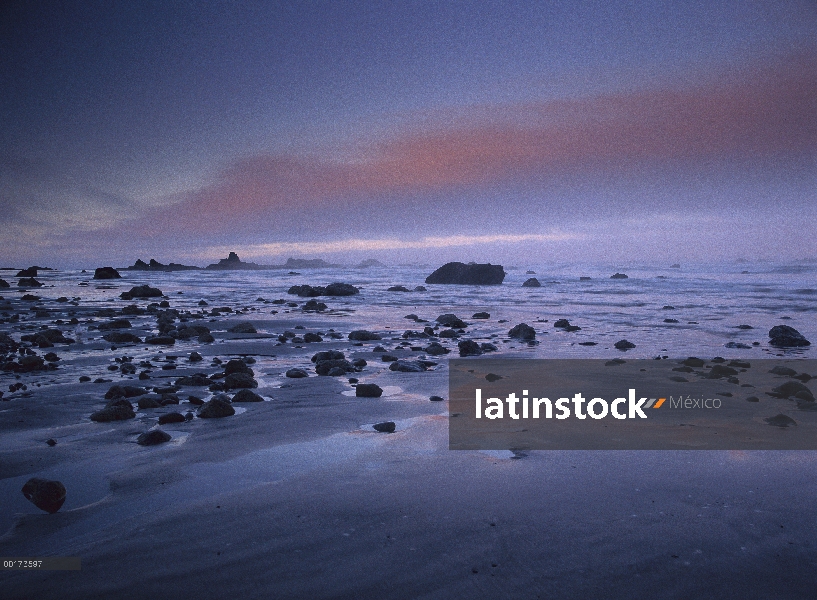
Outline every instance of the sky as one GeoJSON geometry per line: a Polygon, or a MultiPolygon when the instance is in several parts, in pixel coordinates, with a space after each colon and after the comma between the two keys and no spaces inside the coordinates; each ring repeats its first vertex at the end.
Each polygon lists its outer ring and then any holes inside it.
{"type": "Polygon", "coordinates": [[[290,256],[353,263],[370,257],[386,262],[526,262],[798,260],[817,257],[817,4],[813,0],[729,1],[343,2],[3,2],[0,13],[0,266],[42,265],[64,267],[132,264],[138,258],[206,265],[234,250],[244,259],[276,265],[290,256]]]}

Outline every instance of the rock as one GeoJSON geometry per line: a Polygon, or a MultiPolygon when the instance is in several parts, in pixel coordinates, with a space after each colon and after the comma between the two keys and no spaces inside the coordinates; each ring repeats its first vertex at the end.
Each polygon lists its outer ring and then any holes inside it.
{"type": "Polygon", "coordinates": [[[228,257],[219,261],[218,263],[208,265],[205,269],[212,270],[249,270],[264,269],[264,266],[249,262],[242,262],[235,252],[229,252],[228,257]]]}
{"type": "Polygon", "coordinates": [[[51,447],[57,445],[57,441],[55,439],[51,438],[50,438],[45,442],[51,447]]]}
{"type": "Polygon", "coordinates": [[[471,340],[463,340],[458,343],[459,353],[461,357],[474,356],[478,356],[482,354],[482,351],[478,343],[471,340]]]}
{"type": "Polygon", "coordinates": [[[163,296],[162,291],[156,288],[153,288],[147,285],[140,286],[133,286],[130,291],[120,294],[120,298],[127,300],[135,298],[144,298],[159,297],[163,296]]]}
{"type": "Polygon", "coordinates": [[[610,276],[611,279],[628,279],[628,276],[625,274],[616,272],[614,275],[610,276]]]}
{"type": "Polygon", "coordinates": [[[204,400],[196,396],[192,395],[188,396],[188,402],[193,405],[196,406],[200,406],[204,404],[204,400]]]}
{"type": "Polygon", "coordinates": [[[308,285],[297,285],[289,288],[287,293],[299,296],[300,297],[313,297],[325,295],[325,287],[315,287],[308,285]]]}
{"type": "Polygon", "coordinates": [[[309,332],[303,335],[303,341],[306,343],[315,343],[322,342],[323,338],[318,334],[313,332],[309,332]]]}
{"type": "MultiPolygon", "coordinates": [[[[751,346],[742,343],[736,342],[728,342],[724,345],[726,348],[739,349],[751,349],[751,346]]],[[[665,320],[665,322],[667,321],[671,321],[676,322],[678,321],[672,320],[665,320]]]]}
{"type": "Polygon", "coordinates": [[[289,378],[305,378],[309,376],[306,370],[299,368],[293,368],[286,371],[285,376],[289,378]]]}
{"type": "Polygon", "coordinates": [[[43,284],[38,281],[32,277],[27,278],[23,278],[19,279],[18,283],[18,287],[42,287],[43,284]]]}
{"type": "Polygon", "coordinates": [[[349,296],[359,294],[360,290],[352,285],[344,283],[331,283],[326,286],[325,295],[328,296],[349,296]]]}
{"type": "Polygon", "coordinates": [[[436,322],[442,325],[458,329],[464,328],[469,325],[460,319],[454,314],[447,313],[449,314],[444,314],[437,317],[436,322]]]}
{"type": "Polygon", "coordinates": [[[723,365],[717,364],[713,365],[710,371],[705,378],[712,379],[719,379],[723,377],[727,377],[738,374],[738,371],[730,367],[723,365]]]}
{"type": "Polygon", "coordinates": [[[390,364],[389,369],[392,371],[413,373],[426,371],[426,367],[421,361],[412,361],[398,360],[390,364]]]}
{"type": "Polygon", "coordinates": [[[387,354],[383,354],[381,357],[381,361],[384,362],[394,362],[398,360],[397,356],[387,354]]]}
{"type": "Polygon", "coordinates": [[[399,286],[393,286],[388,288],[387,291],[392,292],[412,292],[409,289],[401,285],[397,285],[399,286]]]}
{"type": "Polygon", "coordinates": [[[145,343],[153,345],[174,345],[176,341],[174,337],[161,335],[146,338],[145,343]]]}
{"type": "Polygon", "coordinates": [[[91,414],[90,419],[96,422],[110,422],[135,418],[135,413],[130,402],[123,398],[118,398],[111,401],[102,409],[91,414]]]}
{"type": "Polygon", "coordinates": [[[365,330],[354,330],[348,335],[348,339],[354,341],[369,341],[380,340],[383,338],[379,334],[365,330]]]}
{"type": "Polygon", "coordinates": [[[389,421],[387,422],[383,422],[373,425],[373,430],[384,433],[393,433],[396,428],[396,423],[389,421]]]}
{"type": "Polygon", "coordinates": [[[508,335],[512,338],[519,339],[523,341],[531,341],[535,339],[536,333],[533,328],[525,323],[521,323],[510,329],[508,335]]]}
{"type": "Polygon", "coordinates": [[[176,337],[179,339],[185,340],[211,333],[208,327],[201,325],[183,325],[178,328],[176,332],[176,337]]]}
{"type": "Polygon", "coordinates": [[[359,383],[356,387],[356,397],[371,397],[376,398],[381,397],[383,391],[381,387],[376,384],[363,384],[359,383]]]}
{"type": "Polygon", "coordinates": [[[171,412],[162,415],[159,417],[158,422],[159,424],[178,423],[183,422],[186,420],[184,415],[179,412],[171,412]]]}
{"type": "Polygon", "coordinates": [[[318,375],[323,376],[342,376],[347,373],[355,371],[355,367],[348,361],[344,359],[336,359],[317,362],[315,370],[318,375]]]}
{"type": "Polygon", "coordinates": [[[773,395],[780,398],[787,398],[801,394],[800,399],[809,400],[807,399],[814,400],[814,397],[810,389],[804,384],[797,381],[790,381],[774,388],[773,389],[773,395]]]}
{"type": "Polygon", "coordinates": [[[414,286],[416,287],[412,290],[415,292],[423,292],[428,291],[426,290],[428,289],[423,286],[414,286]]]}
{"type": "Polygon", "coordinates": [[[61,482],[54,480],[49,480],[38,478],[31,478],[26,482],[21,490],[24,496],[38,508],[52,514],[57,512],[65,502],[67,491],[65,487],[61,482]]]}
{"type": "Polygon", "coordinates": [[[565,328],[570,327],[570,324],[568,319],[560,319],[556,321],[555,320],[554,327],[557,328],[565,328]]]}
{"type": "Polygon", "coordinates": [[[114,385],[109,388],[105,395],[105,399],[109,400],[117,398],[129,398],[141,396],[147,394],[147,390],[141,387],[125,385],[114,385]]]}
{"type": "Polygon", "coordinates": [[[228,329],[229,333],[250,334],[255,334],[258,332],[251,322],[241,322],[228,329]]]}
{"type": "Polygon", "coordinates": [[[490,319],[490,314],[486,312],[477,312],[472,315],[472,318],[481,320],[490,319]]]}
{"type": "Polygon", "coordinates": [[[425,283],[430,284],[488,285],[499,285],[504,281],[505,271],[501,265],[481,264],[454,262],[450,262],[439,268],[426,278],[425,283]]]}
{"type": "Polygon", "coordinates": [[[140,343],[143,341],[139,337],[131,333],[125,332],[112,332],[102,336],[103,339],[111,343],[121,344],[128,343],[140,343]]]}
{"type": "Polygon", "coordinates": [[[688,367],[704,367],[705,361],[699,358],[695,357],[689,357],[681,363],[688,367]]]}
{"type": "Polygon", "coordinates": [[[201,343],[211,343],[215,341],[215,338],[209,333],[205,333],[207,334],[203,334],[198,337],[198,342],[201,343]]]}
{"type": "Polygon", "coordinates": [[[528,279],[522,284],[522,287],[535,288],[541,287],[541,284],[537,278],[533,277],[528,279]]]}
{"type": "Polygon", "coordinates": [[[778,365],[771,369],[769,373],[783,376],[787,376],[792,377],[796,375],[797,371],[788,367],[778,365]]]}
{"type": "Polygon", "coordinates": [[[199,362],[203,360],[203,358],[201,354],[195,351],[193,351],[190,355],[188,359],[189,362],[199,362]]]}
{"type": "Polygon", "coordinates": [[[225,390],[238,389],[255,388],[259,387],[257,381],[250,375],[246,373],[231,373],[225,377],[223,385],[225,390]]]}
{"type": "Polygon", "coordinates": [[[791,418],[781,413],[773,417],[765,418],[764,421],[773,426],[781,427],[785,428],[791,425],[797,425],[797,423],[791,418]]]}
{"type": "Polygon", "coordinates": [[[496,345],[489,343],[481,343],[480,345],[480,349],[481,349],[483,353],[499,351],[496,345]]]}
{"type": "Polygon", "coordinates": [[[140,397],[137,401],[137,405],[139,409],[150,409],[159,408],[162,406],[161,401],[161,396],[154,394],[144,396],[140,397]]]}
{"type": "Polygon", "coordinates": [[[254,373],[252,369],[251,369],[245,361],[238,359],[230,359],[226,364],[224,368],[224,374],[229,375],[233,373],[246,373],[253,377],[254,373]]]}
{"type": "Polygon", "coordinates": [[[636,345],[626,339],[622,339],[615,343],[614,346],[617,350],[625,351],[636,347],[636,345]]]}
{"type": "Polygon", "coordinates": [[[306,312],[320,312],[324,311],[328,308],[326,304],[313,299],[312,299],[303,304],[302,310],[306,312]]]}
{"type": "Polygon", "coordinates": [[[218,398],[214,398],[203,404],[199,410],[198,416],[201,418],[221,418],[231,416],[235,414],[235,410],[228,401],[218,398]]]}
{"type": "Polygon", "coordinates": [[[38,267],[30,267],[25,269],[20,270],[16,275],[16,277],[20,277],[31,278],[38,276],[38,267]]]}
{"type": "MultiPolygon", "coordinates": [[[[139,435],[136,441],[140,445],[146,446],[157,445],[171,440],[171,436],[165,432],[158,429],[154,429],[139,435]]],[[[185,420],[183,416],[181,420],[185,420]]]]}
{"type": "Polygon", "coordinates": [[[264,400],[261,396],[253,392],[248,389],[242,389],[232,397],[232,403],[241,402],[263,402],[264,400]]]}
{"type": "Polygon", "coordinates": [[[105,323],[101,323],[97,328],[101,331],[105,331],[119,329],[127,329],[132,327],[131,322],[126,319],[118,319],[105,323]]]}
{"type": "Polygon", "coordinates": [[[451,351],[437,342],[432,342],[430,345],[424,348],[425,352],[431,355],[436,356],[447,354],[451,351]]]}
{"type": "Polygon", "coordinates": [[[435,402],[439,402],[444,401],[444,398],[434,395],[429,398],[430,401],[435,402]]]}
{"type": "Polygon", "coordinates": [[[0,278],[0,288],[9,288],[10,286],[10,284],[6,281],[4,279],[0,278]]]}
{"type": "Polygon", "coordinates": [[[121,276],[115,268],[111,267],[102,267],[96,269],[94,274],[93,279],[98,280],[103,280],[121,278],[121,276]]]}
{"type": "Polygon", "coordinates": [[[810,342],[798,331],[792,327],[785,325],[779,325],[774,327],[769,331],[770,345],[781,348],[790,347],[802,347],[809,346],[810,342]]]}
{"type": "Polygon", "coordinates": [[[194,374],[194,375],[180,378],[175,381],[175,386],[203,387],[207,387],[214,382],[203,374],[194,374]]]}

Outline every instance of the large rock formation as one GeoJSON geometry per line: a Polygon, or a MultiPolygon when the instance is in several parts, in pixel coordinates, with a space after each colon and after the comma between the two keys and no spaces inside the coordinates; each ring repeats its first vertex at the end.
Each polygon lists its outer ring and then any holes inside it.
{"type": "Polygon", "coordinates": [[[121,276],[118,271],[114,268],[109,266],[97,268],[96,267],[93,279],[97,280],[101,280],[121,278],[121,276]]]}
{"type": "Polygon", "coordinates": [[[154,259],[150,259],[149,263],[146,263],[138,258],[134,265],[128,267],[124,270],[135,271],[148,271],[165,272],[189,270],[197,270],[200,268],[195,266],[190,266],[172,262],[168,264],[164,264],[160,263],[154,259]]]}
{"type": "Polygon", "coordinates": [[[497,285],[503,282],[506,273],[501,265],[450,262],[439,268],[426,278],[425,283],[432,284],[488,285],[497,285]]]}
{"type": "Polygon", "coordinates": [[[809,346],[810,342],[798,331],[794,328],[786,325],[779,325],[774,327],[769,331],[770,345],[781,348],[788,347],[800,347],[809,346]]]}
{"type": "Polygon", "coordinates": [[[235,252],[230,252],[227,258],[219,260],[219,262],[207,266],[206,269],[211,270],[253,270],[270,268],[265,266],[249,262],[242,262],[239,257],[235,252]]]}

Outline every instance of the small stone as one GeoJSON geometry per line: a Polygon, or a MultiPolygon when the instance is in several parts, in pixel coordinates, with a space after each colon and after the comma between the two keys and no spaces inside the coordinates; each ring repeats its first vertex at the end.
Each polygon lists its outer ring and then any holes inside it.
{"type": "Polygon", "coordinates": [[[165,432],[158,429],[154,429],[139,435],[137,439],[137,444],[145,446],[157,445],[171,440],[171,436],[165,432]]]}
{"type": "Polygon", "coordinates": [[[435,396],[432,396],[428,399],[432,402],[439,402],[444,401],[444,398],[434,395],[435,396]]]}
{"type": "Polygon", "coordinates": [[[304,378],[308,377],[307,371],[301,368],[293,368],[286,371],[285,376],[289,378],[304,378]]]}
{"type": "Polygon", "coordinates": [[[624,351],[631,349],[636,347],[636,345],[626,339],[622,339],[614,344],[614,347],[619,350],[624,351]]]}
{"type": "Polygon", "coordinates": [[[389,421],[387,422],[383,422],[373,425],[373,430],[384,433],[393,433],[396,428],[396,423],[389,421]]]}
{"type": "Polygon", "coordinates": [[[46,441],[47,445],[51,446],[52,447],[56,445],[57,443],[57,441],[52,438],[51,438],[46,441]]]}
{"type": "Polygon", "coordinates": [[[26,483],[21,490],[24,496],[38,508],[52,514],[57,512],[65,502],[67,492],[65,486],[59,481],[36,478],[31,478],[26,483]]]}
{"type": "Polygon", "coordinates": [[[232,403],[241,402],[263,402],[264,400],[261,396],[253,392],[248,389],[242,389],[232,397],[232,403]]]}
{"type": "Polygon", "coordinates": [[[178,412],[171,412],[162,415],[159,417],[158,422],[160,425],[163,424],[185,422],[185,416],[178,412]]]}
{"type": "Polygon", "coordinates": [[[383,392],[382,388],[376,384],[358,384],[356,387],[356,397],[371,397],[376,398],[381,396],[383,392]]]}

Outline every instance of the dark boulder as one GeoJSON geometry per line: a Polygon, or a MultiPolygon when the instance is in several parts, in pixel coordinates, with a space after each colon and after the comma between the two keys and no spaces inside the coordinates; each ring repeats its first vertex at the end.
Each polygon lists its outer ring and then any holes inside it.
{"type": "Polygon", "coordinates": [[[478,356],[483,353],[479,344],[471,340],[463,340],[458,343],[460,357],[478,356]]]}
{"type": "Polygon", "coordinates": [[[501,265],[481,264],[454,262],[450,262],[439,268],[426,278],[425,283],[430,284],[488,285],[499,285],[504,281],[505,271],[501,265]]]}
{"type": "Polygon", "coordinates": [[[159,297],[163,296],[162,291],[156,288],[153,288],[147,285],[140,286],[133,286],[130,291],[120,294],[120,298],[127,300],[135,298],[144,298],[159,297]]]}
{"type": "Polygon", "coordinates": [[[104,408],[91,414],[90,419],[96,422],[110,422],[135,418],[135,414],[131,402],[122,397],[111,400],[104,408]]]}
{"type": "Polygon", "coordinates": [[[225,377],[223,385],[225,390],[238,389],[255,388],[259,387],[257,381],[250,375],[246,373],[231,373],[225,377]]]}
{"type": "Polygon", "coordinates": [[[784,325],[779,325],[774,327],[769,331],[770,345],[781,348],[790,347],[802,347],[809,346],[810,342],[798,331],[792,327],[784,325]]]}
{"type": "Polygon", "coordinates": [[[355,372],[356,368],[351,363],[345,359],[330,359],[326,360],[320,360],[316,362],[315,370],[318,375],[323,376],[341,376],[351,372],[355,372]]]}
{"type": "Polygon", "coordinates": [[[119,329],[127,329],[132,327],[131,322],[126,319],[122,318],[123,319],[116,319],[112,321],[104,323],[102,323],[97,327],[101,331],[105,331],[119,329]]]}
{"type": "Polygon", "coordinates": [[[537,278],[528,278],[522,285],[522,287],[535,288],[541,287],[541,284],[537,278]]]}
{"type": "Polygon", "coordinates": [[[250,334],[256,334],[257,331],[253,324],[249,322],[241,322],[228,329],[229,333],[250,334]]]}
{"type": "Polygon", "coordinates": [[[437,342],[432,342],[430,345],[424,348],[425,352],[431,355],[436,356],[447,354],[451,351],[437,342]]]}
{"type": "Polygon", "coordinates": [[[176,336],[178,339],[187,340],[196,337],[196,338],[206,334],[210,334],[210,330],[208,327],[201,325],[183,325],[178,328],[176,332],[176,336]]]}
{"type": "Polygon", "coordinates": [[[44,285],[32,277],[27,278],[21,278],[18,282],[18,287],[40,287],[44,285]]]}
{"type": "Polygon", "coordinates": [[[396,423],[389,421],[387,422],[383,422],[373,425],[373,430],[383,433],[393,433],[396,428],[396,423]]]}
{"type": "Polygon", "coordinates": [[[28,268],[20,270],[16,275],[16,277],[20,277],[31,278],[38,276],[38,268],[33,266],[28,268]]]}
{"type": "Polygon", "coordinates": [[[356,397],[372,397],[376,398],[381,396],[383,392],[382,388],[376,384],[363,384],[359,383],[356,387],[356,397]]]}
{"type": "Polygon", "coordinates": [[[232,403],[241,402],[263,402],[264,400],[261,396],[253,392],[248,389],[242,389],[232,397],[232,403]]]}
{"type": "Polygon", "coordinates": [[[392,371],[413,373],[426,371],[426,365],[420,361],[412,361],[398,360],[390,364],[389,369],[392,371]]]}
{"type": "Polygon", "coordinates": [[[478,319],[483,320],[490,319],[490,314],[486,312],[477,312],[472,315],[473,320],[474,319],[478,319]]]}
{"type": "Polygon", "coordinates": [[[60,481],[49,480],[38,478],[31,478],[26,482],[21,490],[24,496],[38,508],[52,514],[57,512],[65,502],[67,491],[64,485],[60,481]]]}
{"type": "Polygon", "coordinates": [[[114,267],[106,267],[96,268],[94,274],[93,279],[98,280],[104,280],[120,278],[122,277],[114,267]]]}
{"type": "Polygon", "coordinates": [[[235,410],[228,401],[218,398],[214,398],[203,404],[199,410],[198,416],[201,418],[221,418],[231,416],[235,414],[235,410]]]}
{"type": "Polygon", "coordinates": [[[612,279],[628,279],[628,277],[626,274],[620,273],[616,273],[613,275],[609,277],[612,279]]]}
{"type": "Polygon", "coordinates": [[[180,423],[186,420],[184,415],[179,412],[172,412],[161,415],[158,420],[159,424],[180,423]]]}
{"type": "Polygon", "coordinates": [[[325,287],[325,296],[349,296],[359,294],[360,290],[357,288],[349,284],[335,282],[337,283],[331,283],[325,287]]]}
{"type": "Polygon", "coordinates": [[[132,343],[141,343],[142,339],[132,333],[124,332],[112,332],[102,336],[104,340],[113,343],[117,344],[132,343]]]}
{"type": "Polygon", "coordinates": [[[457,329],[464,328],[468,326],[468,324],[464,322],[455,315],[448,313],[449,314],[444,314],[437,317],[436,322],[442,325],[457,329]]]}
{"type": "Polygon", "coordinates": [[[4,279],[0,278],[0,288],[9,288],[10,286],[10,284],[6,281],[4,279]]]}
{"type": "Polygon", "coordinates": [[[781,413],[773,417],[765,418],[764,421],[770,425],[783,428],[787,427],[791,425],[797,425],[796,421],[786,415],[781,413]]]}
{"type": "Polygon", "coordinates": [[[170,441],[171,436],[165,432],[158,429],[154,429],[140,434],[136,440],[139,445],[147,446],[156,445],[170,441]]]}
{"type": "Polygon", "coordinates": [[[313,299],[311,299],[304,304],[302,308],[303,312],[322,312],[328,309],[326,304],[313,299]]]}
{"type": "Polygon", "coordinates": [[[319,334],[312,332],[308,332],[303,335],[303,341],[306,343],[315,343],[322,342],[323,338],[319,334]]]}
{"type": "Polygon", "coordinates": [[[293,368],[286,371],[285,376],[288,378],[305,378],[309,376],[306,370],[299,368],[293,368]]]}
{"type": "Polygon", "coordinates": [[[521,323],[509,330],[508,337],[519,339],[523,341],[531,341],[535,339],[536,333],[533,327],[530,326],[525,323],[521,323]]]}
{"type": "Polygon", "coordinates": [[[153,345],[174,345],[176,341],[174,337],[163,335],[156,336],[145,338],[145,343],[153,345]]]}
{"type": "Polygon", "coordinates": [[[408,292],[412,291],[410,290],[404,286],[400,285],[396,285],[398,286],[393,286],[388,288],[387,291],[392,292],[408,292]]]}
{"type": "Polygon", "coordinates": [[[637,347],[632,343],[625,339],[622,339],[614,344],[614,347],[619,350],[625,351],[637,347]]]}
{"type": "Polygon", "coordinates": [[[354,330],[348,335],[348,339],[354,341],[366,341],[381,340],[382,338],[379,334],[365,330],[354,330]]]}
{"type": "Polygon", "coordinates": [[[230,359],[226,364],[224,368],[224,374],[227,375],[234,373],[246,373],[250,375],[250,376],[254,375],[253,370],[249,367],[245,361],[238,359],[230,359]]]}

